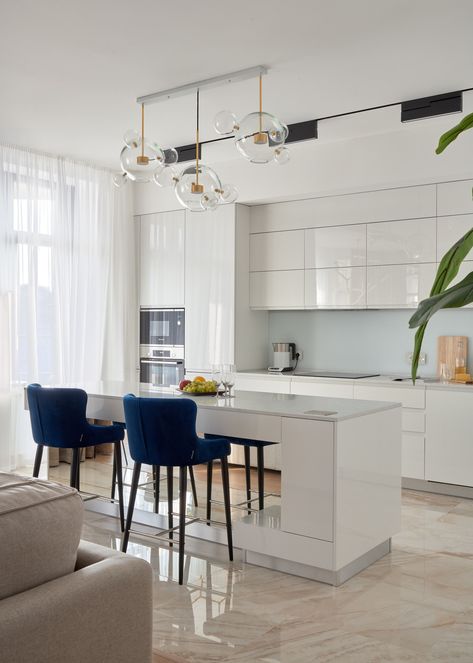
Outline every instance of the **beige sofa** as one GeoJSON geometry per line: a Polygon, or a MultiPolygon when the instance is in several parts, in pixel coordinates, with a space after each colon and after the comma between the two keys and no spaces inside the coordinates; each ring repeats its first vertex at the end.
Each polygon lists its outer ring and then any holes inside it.
{"type": "Polygon", "coordinates": [[[50,482],[0,473],[0,660],[10,663],[150,663],[152,655],[152,570],[148,562],[79,540],[83,517],[83,502],[74,489],[50,482]]]}

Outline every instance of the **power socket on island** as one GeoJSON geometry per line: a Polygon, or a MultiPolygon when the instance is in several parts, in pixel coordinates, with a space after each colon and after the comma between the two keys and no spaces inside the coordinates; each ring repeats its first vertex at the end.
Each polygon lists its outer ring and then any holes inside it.
{"type": "MultiPolygon", "coordinates": [[[[419,357],[419,365],[426,365],[427,361],[427,354],[424,352],[420,352],[419,357]]],[[[406,362],[411,365],[413,357],[413,353],[411,352],[407,352],[406,355],[406,362]]]]}

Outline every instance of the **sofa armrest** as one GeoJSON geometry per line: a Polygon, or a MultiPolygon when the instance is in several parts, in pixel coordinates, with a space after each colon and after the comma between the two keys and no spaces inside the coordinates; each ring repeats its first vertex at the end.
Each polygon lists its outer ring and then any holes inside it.
{"type": "Polygon", "coordinates": [[[41,663],[150,663],[152,655],[152,570],[150,565],[143,560],[109,550],[100,546],[81,542],[78,554],[78,564],[75,572],[0,601],[0,624],[1,660],[19,663],[33,661],[41,663]]]}

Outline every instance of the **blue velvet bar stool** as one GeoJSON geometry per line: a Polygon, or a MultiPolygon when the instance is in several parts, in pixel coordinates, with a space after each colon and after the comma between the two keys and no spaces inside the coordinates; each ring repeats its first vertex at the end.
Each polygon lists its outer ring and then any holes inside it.
{"type": "Polygon", "coordinates": [[[124,438],[124,425],[101,426],[90,424],[86,419],[87,394],[84,390],[73,388],[44,388],[38,384],[29,384],[27,388],[27,397],[34,440],[37,444],[33,473],[33,477],[38,477],[44,446],[73,450],[70,474],[70,485],[80,491],[80,457],[82,448],[107,443],[114,443],[114,462],[116,470],[119,498],[120,528],[124,531],[124,515],[121,442],[124,438]]]}
{"type": "MultiPolygon", "coordinates": [[[[250,513],[251,505],[251,475],[250,452],[251,447],[256,448],[257,452],[258,501],[258,506],[259,510],[264,509],[264,499],[265,495],[264,488],[264,447],[274,444],[273,442],[263,441],[225,436],[231,444],[235,444],[244,447],[245,472],[247,503],[248,513],[250,513]]],[[[207,466],[207,521],[210,525],[211,515],[212,482],[213,472],[213,463],[209,462],[207,466]]],[[[218,436],[211,434],[205,434],[205,438],[211,440],[218,436]]]]}
{"type": "Polygon", "coordinates": [[[129,394],[124,397],[124,407],[130,454],[134,462],[133,475],[122,547],[122,551],[126,553],[140,473],[142,464],[167,467],[168,480],[168,521],[170,545],[173,537],[172,489],[173,467],[179,467],[179,584],[183,584],[187,479],[187,467],[220,459],[221,466],[229,557],[233,561],[233,549],[231,524],[229,479],[227,458],[230,453],[230,444],[226,439],[218,438],[207,440],[198,436],[196,432],[197,406],[193,400],[185,398],[142,398],[129,394]]]}

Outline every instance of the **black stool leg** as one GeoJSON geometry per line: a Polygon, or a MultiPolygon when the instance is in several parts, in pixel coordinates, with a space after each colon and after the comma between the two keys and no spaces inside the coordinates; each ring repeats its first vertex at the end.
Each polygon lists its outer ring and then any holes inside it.
{"type": "MultiPolygon", "coordinates": [[[[168,527],[170,530],[173,526],[173,517],[172,513],[173,509],[173,467],[167,467],[167,477],[168,499],[168,527]]],[[[169,534],[170,543],[170,547],[172,547],[173,532],[171,531],[169,534]]]]}
{"type": "Polygon", "coordinates": [[[116,467],[116,457],[115,450],[113,456],[112,474],[111,495],[111,500],[115,500],[115,493],[117,476],[116,467]]]}
{"type": "Polygon", "coordinates": [[[233,561],[233,548],[232,529],[231,520],[230,497],[229,475],[228,468],[228,462],[227,457],[220,458],[221,465],[222,481],[223,487],[225,511],[228,548],[230,561],[233,561]]]}
{"type": "Polygon", "coordinates": [[[187,466],[180,467],[179,478],[179,488],[180,494],[179,499],[180,503],[179,512],[179,584],[183,585],[184,557],[185,531],[186,501],[187,481],[187,466]]]}
{"type": "Polygon", "coordinates": [[[251,477],[250,454],[250,447],[245,445],[244,448],[245,473],[246,483],[247,502],[248,510],[248,514],[250,514],[251,502],[251,477]]]}
{"type": "Polygon", "coordinates": [[[195,507],[198,507],[198,503],[197,496],[196,486],[193,468],[194,467],[190,466],[187,468],[189,469],[189,473],[191,484],[193,496],[193,499],[195,507]]]}
{"type": "Polygon", "coordinates": [[[154,490],[154,512],[159,514],[160,485],[160,470],[161,470],[160,466],[155,465],[153,466],[154,490]]]}
{"type": "Polygon", "coordinates": [[[257,461],[258,483],[258,490],[259,510],[264,509],[264,447],[257,447],[257,461]]]}
{"type": "Polygon", "coordinates": [[[122,458],[121,451],[121,447],[120,440],[114,444],[114,458],[116,470],[117,483],[118,487],[119,507],[120,526],[122,533],[124,530],[124,511],[123,488],[122,458]]]}
{"type": "Polygon", "coordinates": [[[82,448],[79,448],[78,451],[77,465],[76,486],[77,490],[80,491],[80,467],[82,451],[82,448]]]}
{"type": "Polygon", "coordinates": [[[122,552],[126,552],[127,550],[128,543],[134,508],[138,486],[141,468],[141,463],[135,463],[133,471],[131,486],[127,515],[125,530],[122,543],[122,552]]]}
{"type": "Polygon", "coordinates": [[[207,510],[206,517],[207,523],[210,527],[211,515],[211,504],[212,490],[213,468],[213,461],[209,461],[207,465],[207,510]]]}
{"type": "Polygon", "coordinates": [[[72,460],[70,468],[70,486],[76,488],[77,488],[78,471],[77,467],[80,461],[80,449],[76,448],[72,450],[72,460]]]}
{"type": "Polygon", "coordinates": [[[42,459],[43,451],[44,446],[38,444],[36,449],[34,465],[33,472],[33,477],[37,478],[39,475],[40,467],[42,459]]]}

